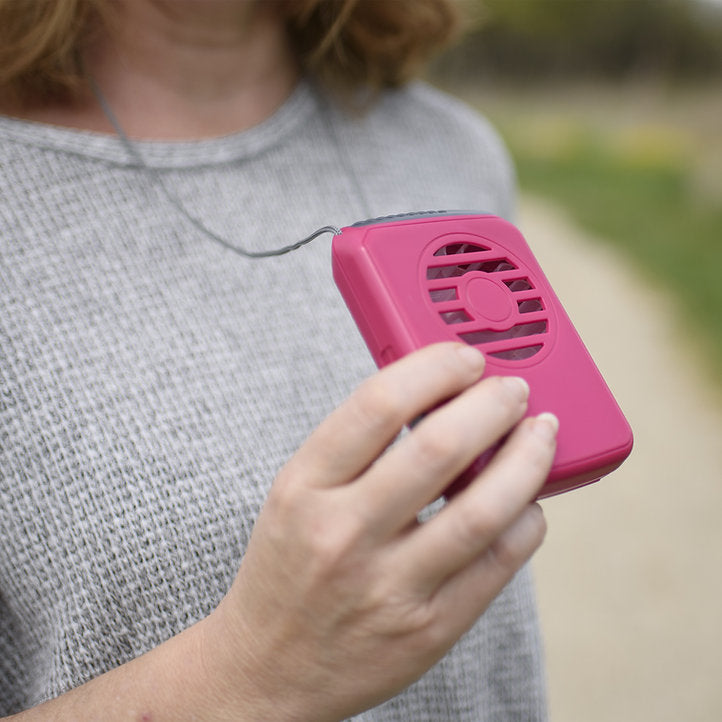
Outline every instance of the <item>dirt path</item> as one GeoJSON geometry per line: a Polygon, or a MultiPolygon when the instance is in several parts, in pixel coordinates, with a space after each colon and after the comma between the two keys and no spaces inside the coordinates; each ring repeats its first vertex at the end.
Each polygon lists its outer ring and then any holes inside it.
{"type": "Polygon", "coordinates": [[[546,640],[552,722],[720,722],[722,716],[722,399],[705,379],[664,295],[640,280],[613,251],[594,243],[560,211],[536,199],[524,198],[518,222],[635,430],[635,451],[621,469],[595,485],[543,502],[550,531],[535,561],[542,624],[546,640]]]}

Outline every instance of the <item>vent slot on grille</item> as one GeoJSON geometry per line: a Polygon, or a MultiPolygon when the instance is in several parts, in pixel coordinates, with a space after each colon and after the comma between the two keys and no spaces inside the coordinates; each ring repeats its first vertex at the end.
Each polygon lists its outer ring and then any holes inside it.
{"type": "Polygon", "coordinates": [[[430,299],[435,303],[439,303],[449,301],[458,300],[458,290],[455,288],[445,288],[441,289],[433,289],[429,290],[430,299]]]}
{"type": "Polygon", "coordinates": [[[460,339],[472,345],[485,344],[500,341],[523,338],[544,333],[547,331],[547,321],[538,321],[532,323],[518,324],[504,331],[497,331],[488,329],[463,333],[459,334],[460,339]]]}
{"type": "Polygon", "coordinates": [[[533,299],[521,300],[517,302],[519,313],[524,314],[537,312],[545,310],[544,309],[543,301],[539,298],[531,298],[533,299]]]}
{"type": "Polygon", "coordinates": [[[505,285],[513,292],[522,292],[532,290],[534,288],[529,279],[525,278],[515,279],[504,280],[505,285]]]}
{"type": "Polygon", "coordinates": [[[473,319],[463,310],[454,310],[452,311],[440,312],[440,316],[445,323],[449,325],[468,322],[473,319]]]}
{"type": "Polygon", "coordinates": [[[521,361],[532,357],[542,349],[542,344],[524,347],[489,353],[489,356],[500,359],[514,361],[521,361]]]}
{"type": "Polygon", "coordinates": [[[482,252],[490,250],[486,247],[478,244],[470,243],[453,243],[440,247],[434,254],[434,256],[440,256],[455,255],[476,252],[482,252]]]}
{"type": "Polygon", "coordinates": [[[459,277],[471,272],[494,273],[516,270],[516,267],[507,260],[496,258],[497,259],[483,260],[468,263],[439,266],[430,267],[427,271],[427,279],[430,280],[459,277]]]}

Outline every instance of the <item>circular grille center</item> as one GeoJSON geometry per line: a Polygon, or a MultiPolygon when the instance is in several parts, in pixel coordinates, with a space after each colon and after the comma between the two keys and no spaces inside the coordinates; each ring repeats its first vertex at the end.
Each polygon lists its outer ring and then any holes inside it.
{"type": "Polygon", "coordinates": [[[493,322],[499,322],[509,317],[514,309],[508,290],[504,290],[496,283],[489,279],[477,278],[472,280],[467,284],[466,293],[467,301],[477,316],[493,322]]]}

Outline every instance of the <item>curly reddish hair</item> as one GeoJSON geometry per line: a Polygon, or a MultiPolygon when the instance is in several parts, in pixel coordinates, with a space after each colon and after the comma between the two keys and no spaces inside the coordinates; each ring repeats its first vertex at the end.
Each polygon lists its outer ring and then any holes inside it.
{"type": "MultiPolygon", "coordinates": [[[[343,93],[359,88],[374,90],[401,85],[416,74],[433,55],[451,42],[460,26],[459,0],[277,0],[277,9],[285,19],[292,45],[303,68],[317,77],[331,89],[343,93]]],[[[107,19],[111,0],[0,0],[0,89],[5,96],[23,102],[42,102],[50,98],[71,99],[88,90],[83,65],[83,48],[94,29],[107,19]]]]}

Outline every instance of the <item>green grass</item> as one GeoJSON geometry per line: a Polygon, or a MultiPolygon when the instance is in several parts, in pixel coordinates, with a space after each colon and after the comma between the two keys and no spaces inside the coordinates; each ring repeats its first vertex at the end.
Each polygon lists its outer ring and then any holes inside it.
{"type": "Polygon", "coordinates": [[[636,265],[639,273],[668,288],[677,300],[684,322],[700,342],[714,377],[722,381],[722,157],[717,146],[704,143],[677,119],[665,123],[657,111],[652,119],[642,114],[624,122],[599,112],[599,107],[586,104],[557,108],[539,105],[525,113],[519,100],[512,104],[493,105],[490,114],[509,145],[516,162],[521,189],[560,203],[580,224],[620,250],[636,265]]]}

